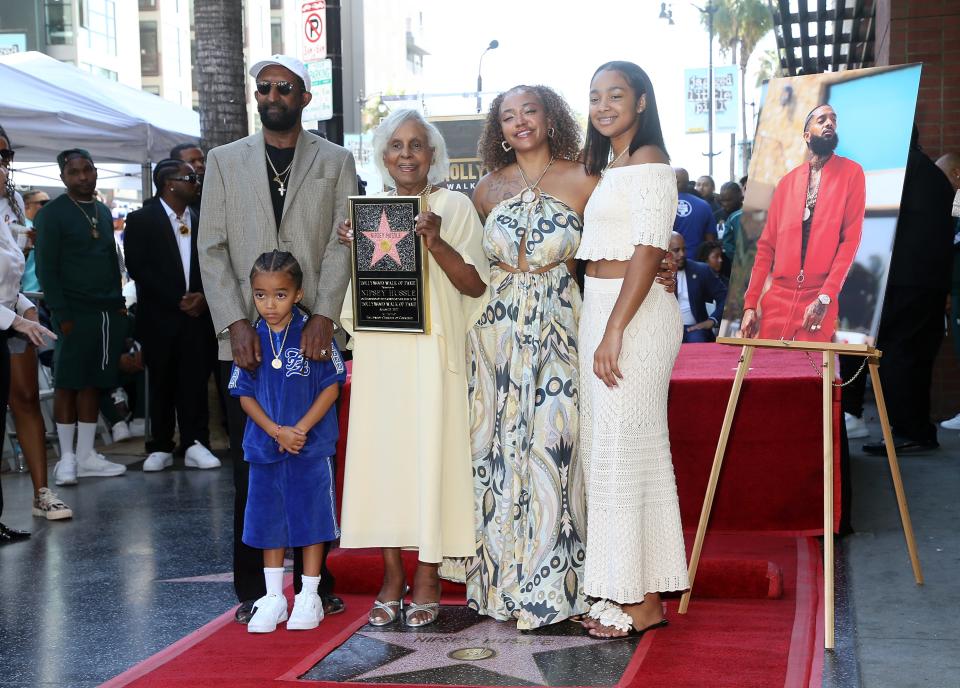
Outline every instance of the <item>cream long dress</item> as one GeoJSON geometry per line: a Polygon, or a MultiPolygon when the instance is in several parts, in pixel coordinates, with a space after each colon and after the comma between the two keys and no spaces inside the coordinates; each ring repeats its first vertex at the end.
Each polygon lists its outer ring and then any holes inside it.
{"type": "MultiPolygon", "coordinates": [[[[352,300],[349,287],[341,316],[343,327],[354,336],[349,429],[347,441],[341,543],[342,548],[395,547],[419,549],[419,560],[437,564],[445,557],[464,557],[476,554],[466,367],[466,335],[485,307],[485,299],[462,295],[428,253],[431,332],[424,335],[353,331],[352,300]]],[[[439,188],[429,196],[429,208],[442,218],[440,236],[476,269],[484,283],[489,283],[489,269],[482,245],[483,228],[470,200],[462,194],[439,188]]]]}

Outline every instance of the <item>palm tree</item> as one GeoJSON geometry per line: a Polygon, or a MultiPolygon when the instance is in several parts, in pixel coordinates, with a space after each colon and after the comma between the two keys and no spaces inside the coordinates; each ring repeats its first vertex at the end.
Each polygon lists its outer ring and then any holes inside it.
{"type": "Polygon", "coordinates": [[[245,93],[242,21],[243,13],[243,0],[194,0],[194,16],[196,39],[196,53],[195,62],[201,126],[201,144],[205,150],[234,141],[247,135],[248,127],[245,93]]]}
{"type": "MultiPolygon", "coordinates": [[[[742,141],[747,141],[746,116],[745,77],[748,62],[757,44],[773,27],[772,16],[766,0],[712,0],[717,8],[713,21],[714,30],[723,54],[731,53],[732,64],[739,64],[741,72],[741,107],[742,141]]],[[[708,21],[708,15],[702,12],[701,20],[705,27],[708,21]]]]}

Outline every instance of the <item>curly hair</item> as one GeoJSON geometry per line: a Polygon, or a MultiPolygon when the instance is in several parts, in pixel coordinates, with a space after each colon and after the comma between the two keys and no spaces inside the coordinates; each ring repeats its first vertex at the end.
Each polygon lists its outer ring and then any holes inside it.
{"type": "Polygon", "coordinates": [[[581,144],[581,131],[568,104],[551,88],[541,85],[518,85],[499,95],[492,102],[487,114],[483,132],[478,143],[478,154],[488,171],[496,171],[517,161],[514,151],[504,151],[502,144],[505,140],[500,122],[500,109],[506,96],[523,92],[534,93],[543,105],[549,127],[554,128],[554,135],[548,139],[552,157],[569,160],[578,160],[581,144]]]}

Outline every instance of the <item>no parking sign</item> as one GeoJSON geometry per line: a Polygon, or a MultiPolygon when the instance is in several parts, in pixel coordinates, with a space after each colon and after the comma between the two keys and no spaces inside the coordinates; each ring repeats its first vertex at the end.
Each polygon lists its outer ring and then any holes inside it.
{"type": "Polygon", "coordinates": [[[325,0],[301,0],[301,22],[302,28],[300,44],[301,48],[300,61],[307,62],[320,60],[326,57],[326,44],[325,15],[326,5],[325,0]]]}

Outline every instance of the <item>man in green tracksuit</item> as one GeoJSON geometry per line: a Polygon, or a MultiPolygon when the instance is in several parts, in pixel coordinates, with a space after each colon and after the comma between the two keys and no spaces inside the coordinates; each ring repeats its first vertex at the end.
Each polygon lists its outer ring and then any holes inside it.
{"type": "Polygon", "coordinates": [[[67,192],[46,204],[35,217],[37,272],[58,338],[54,355],[54,412],[62,457],[53,470],[57,485],[75,484],[78,477],[120,476],[126,469],[125,465],[109,462],[94,451],[100,389],[117,387],[119,358],[126,328],[124,302],[110,210],[96,199],[97,170],[89,153],[82,149],[70,149],[56,156],[67,192]],[[75,423],[77,443],[74,451],[75,423]]]}

